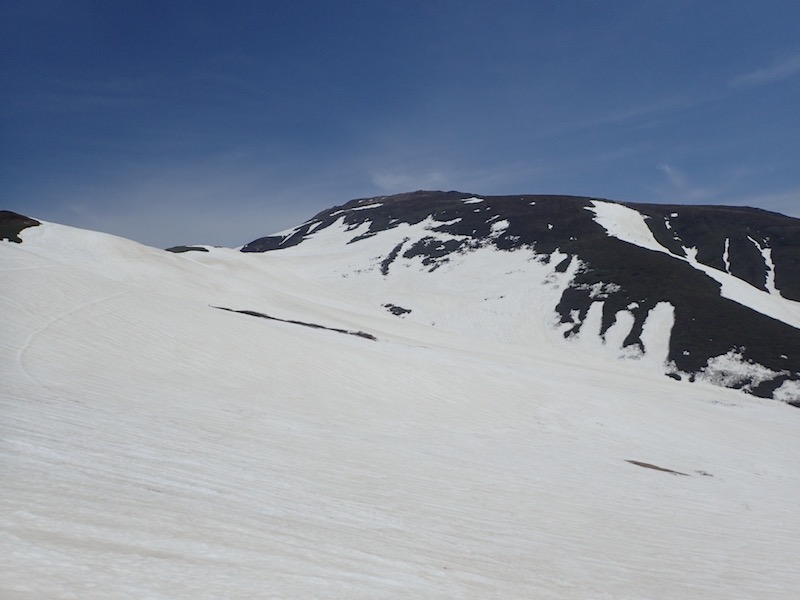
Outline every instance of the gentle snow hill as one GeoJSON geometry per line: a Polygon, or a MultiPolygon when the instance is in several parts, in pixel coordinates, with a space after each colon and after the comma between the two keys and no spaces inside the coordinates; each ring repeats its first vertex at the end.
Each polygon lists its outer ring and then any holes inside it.
{"type": "MultiPolygon", "coordinates": [[[[380,210],[375,200],[303,228],[301,244],[263,254],[205,247],[206,251],[166,252],[107,235],[0,214],[10,234],[0,245],[2,332],[0,339],[0,598],[620,598],[794,598],[799,585],[800,526],[794,500],[800,490],[798,409],[697,380],[692,385],[665,377],[655,357],[668,356],[667,329],[679,310],[657,301],[636,331],[644,349],[639,360],[609,358],[611,341],[622,347],[638,316],[618,317],[598,342],[605,313],[592,304],[568,323],[555,308],[588,270],[573,246],[506,251],[455,230],[430,213],[378,232],[368,222],[348,224],[348,215],[380,210]],[[469,245],[469,252],[437,253],[455,244],[469,245]]],[[[513,214],[484,219],[488,241],[515,234],[513,214]]],[[[620,238],[647,235],[628,226],[614,232],[616,243],[639,247],[620,238]]],[[[653,255],[707,277],[688,261],[651,251],[653,255]]],[[[489,201],[465,196],[457,202],[475,210],[489,201]]],[[[583,208],[591,223],[608,218],[583,208]]],[[[590,298],[616,292],[607,284],[590,298]]]]}
{"type": "Polygon", "coordinates": [[[358,200],[322,212],[297,228],[245,244],[242,252],[264,252],[308,259],[303,271],[333,288],[356,291],[374,307],[382,304],[405,319],[457,331],[468,331],[479,338],[552,348],[623,361],[688,381],[703,380],[768,398],[800,403],[800,220],[755,209],[732,207],[642,205],[566,196],[526,196],[478,197],[458,192],[419,192],[358,200]]]}

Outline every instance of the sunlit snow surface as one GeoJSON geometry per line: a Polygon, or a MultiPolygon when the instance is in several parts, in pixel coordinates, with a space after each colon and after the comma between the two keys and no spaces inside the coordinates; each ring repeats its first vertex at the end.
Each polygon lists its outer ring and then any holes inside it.
{"type": "MultiPolygon", "coordinates": [[[[800,488],[800,410],[700,382],[690,385],[579,350],[582,344],[548,344],[557,334],[541,322],[560,290],[578,264],[557,275],[530,252],[500,253],[487,248],[443,264],[434,273],[441,291],[417,292],[411,273],[424,267],[411,259],[390,264],[391,287],[378,287],[380,260],[364,263],[374,239],[338,246],[332,228],[317,231],[315,242],[261,255],[222,249],[174,255],[103,235],[47,224],[22,231],[23,244],[0,243],[2,334],[0,344],[0,453],[1,467],[0,598],[795,598],[799,585],[800,525],[795,506],[800,488]],[[213,305],[374,334],[378,341],[218,310],[213,305]],[[400,320],[380,306],[388,301],[413,311],[400,320]],[[509,273],[503,286],[480,273],[509,273]],[[629,459],[683,474],[646,468],[629,459]]],[[[650,328],[668,327],[670,308],[661,306],[650,328]]],[[[401,243],[411,230],[399,227],[386,233],[401,243]]]]}

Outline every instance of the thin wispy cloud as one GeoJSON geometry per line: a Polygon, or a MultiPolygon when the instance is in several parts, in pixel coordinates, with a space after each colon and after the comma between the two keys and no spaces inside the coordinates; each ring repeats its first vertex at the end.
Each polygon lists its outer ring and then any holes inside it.
{"type": "Polygon", "coordinates": [[[800,52],[769,66],[760,68],[737,76],[731,79],[730,84],[734,87],[751,87],[764,85],[784,80],[794,76],[800,73],[800,52]]]}
{"type": "Polygon", "coordinates": [[[686,180],[685,175],[673,166],[666,164],[659,164],[657,168],[666,175],[669,181],[674,187],[682,189],[686,187],[686,180]]]}
{"type": "Polygon", "coordinates": [[[684,95],[674,95],[643,104],[625,107],[600,116],[591,125],[597,126],[613,125],[661,115],[685,109],[699,104],[707,100],[706,96],[698,95],[693,96],[682,94],[684,95]]]}
{"type": "Polygon", "coordinates": [[[717,188],[709,186],[699,185],[690,180],[684,171],[670,164],[662,163],[657,166],[658,170],[662,172],[666,176],[669,186],[666,190],[662,188],[661,193],[666,198],[672,197],[673,201],[684,202],[703,202],[713,200],[719,192],[717,188]]]}

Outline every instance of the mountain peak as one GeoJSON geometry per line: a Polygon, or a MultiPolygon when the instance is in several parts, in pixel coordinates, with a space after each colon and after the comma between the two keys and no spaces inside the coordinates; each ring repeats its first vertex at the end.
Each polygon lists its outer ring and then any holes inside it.
{"type": "MultiPolygon", "coordinates": [[[[468,272],[469,256],[482,248],[498,252],[493,268],[478,276],[502,281],[505,257],[521,252],[531,261],[549,266],[537,286],[568,274],[554,304],[534,318],[547,319],[566,341],[593,336],[601,348],[626,360],[641,361],[646,355],[661,354],[662,372],[676,379],[708,381],[764,397],[773,397],[793,402],[800,398],[800,227],[800,221],[774,213],[743,207],[662,205],[619,202],[589,197],[545,195],[484,196],[454,191],[419,191],[410,193],[357,199],[321,212],[296,228],[251,242],[242,248],[243,252],[285,251],[301,246],[311,253],[323,237],[326,252],[351,251],[370,240],[362,260],[352,263],[346,277],[368,278],[371,285],[390,294],[398,268],[406,280],[414,272],[413,286],[422,293],[435,288],[436,271],[446,266],[468,272]],[[665,329],[657,336],[652,328],[665,329]]],[[[491,336],[497,324],[481,323],[478,316],[472,326],[491,336]]],[[[509,287],[504,297],[512,298],[517,292],[509,287]]],[[[388,299],[387,304],[401,306],[406,304],[388,299]]],[[[527,309],[522,303],[516,310],[523,314],[527,309]]]]}

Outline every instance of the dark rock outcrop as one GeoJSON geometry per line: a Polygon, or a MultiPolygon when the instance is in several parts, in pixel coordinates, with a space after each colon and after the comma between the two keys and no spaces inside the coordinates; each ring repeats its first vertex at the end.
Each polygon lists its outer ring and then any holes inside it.
{"type": "Polygon", "coordinates": [[[18,235],[26,228],[40,225],[40,222],[29,217],[10,211],[4,210],[0,210],[0,240],[6,240],[16,243],[22,243],[22,238],[18,235]]]}

